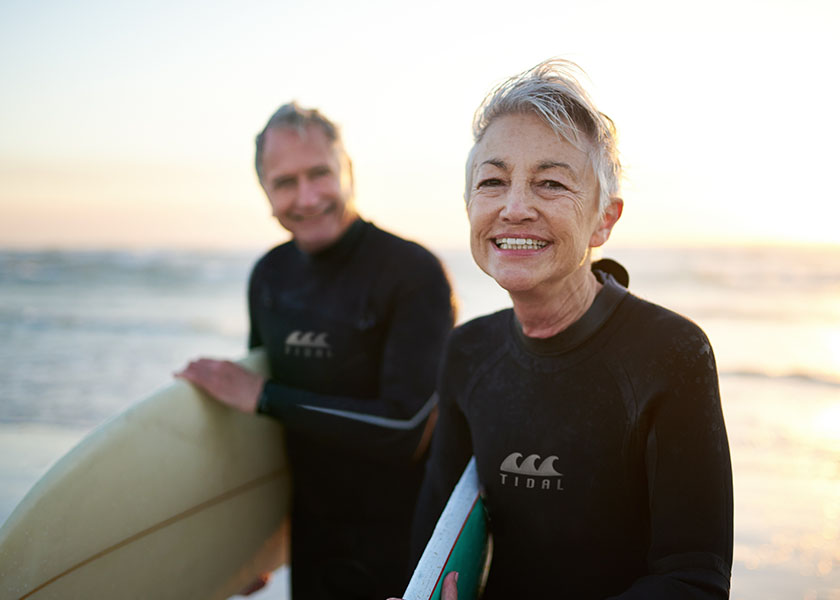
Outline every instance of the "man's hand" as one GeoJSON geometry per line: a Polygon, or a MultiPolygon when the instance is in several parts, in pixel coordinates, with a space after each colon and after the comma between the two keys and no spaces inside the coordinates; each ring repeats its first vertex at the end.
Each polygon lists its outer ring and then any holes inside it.
{"type": "Polygon", "coordinates": [[[184,379],[197,386],[221,402],[231,407],[246,413],[255,413],[259,396],[265,383],[265,378],[243,368],[233,362],[202,358],[191,362],[182,371],[175,373],[176,377],[184,379]]]}
{"type": "MultiPolygon", "coordinates": [[[[441,600],[457,600],[458,595],[457,586],[458,572],[452,571],[444,578],[442,587],[441,600]]],[[[391,598],[387,600],[401,600],[396,598],[391,598]]]]}

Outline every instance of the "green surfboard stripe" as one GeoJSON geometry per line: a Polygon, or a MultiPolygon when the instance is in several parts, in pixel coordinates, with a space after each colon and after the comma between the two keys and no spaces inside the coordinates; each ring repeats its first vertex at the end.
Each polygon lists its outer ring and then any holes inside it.
{"type": "Polygon", "coordinates": [[[430,600],[440,600],[442,591],[443,578],[451,571],[458,571],[458,600],[476,600],[479,587],[482,581],[487,549],[487,530],[484,505],[482,499],[478,497],[451,553],[443,570],[442,576],[437,584],[430,600]]]}

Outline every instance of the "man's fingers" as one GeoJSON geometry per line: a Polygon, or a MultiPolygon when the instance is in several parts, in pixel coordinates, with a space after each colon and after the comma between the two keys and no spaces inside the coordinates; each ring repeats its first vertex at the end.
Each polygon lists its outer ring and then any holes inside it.
{"type": "Polygon", "coordinates": [[[195,383],[201,382],[206,383],[214,383],[223,380],[225,377],[230,378],[230,371],[229,366],[236,366],[228,361],[220,361],[212,359],[198,359],[189,363],[182,371],[174,373],[176,376],[184,378],[195,383]]]}
{"type": "Polygon", "coordinates": [[[255,413],[258,396],[265,382],[264,378],[247,370],[235,363],[229,361],[202,358],[191,362],[181,372],[175,373],[175,376],[185,380],[198,387],[211,396],[225,404],[246,413],[255,413]]]}

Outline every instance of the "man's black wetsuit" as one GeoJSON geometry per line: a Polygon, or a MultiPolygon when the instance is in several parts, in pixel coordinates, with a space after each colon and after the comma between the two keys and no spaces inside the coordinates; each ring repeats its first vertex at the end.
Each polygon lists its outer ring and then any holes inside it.
{"type": "Polygon", "coordinates": [[[273,374],[260,397],[258,411],[279,418],[285,426],[287,450],[293,472],[292,546],[292,594],[303,600],[327,598],[382,598],[401,594],[407,582],[411,518],[421,482],[424,453],[416,453],[430,413],[435,406],[434,387],[442,349],[453,322],[451,289],[439,261],[425,249],[358,219],[334,246],[313,255],[302,253],[292,241],[274,248],[255,265],[250,282],[251,347],[265,346],[273,374]]]}
{"type": "Polygon", "coordinates": [[[583,318],[551,339],[526,338],[511,309],[477,319],[455,329],[447,346],[440,383],[440,413],[415,524],[415,554],[425,545],[440,511],[470,455],[475,454],[494,542],[494,554],[484,600],[521,598],[594,599],[611,598],[657,600],[728,598],[731,567],[733,524],[731,465],[712,350],[703,331],[685,318],[634,296],[605,273],[594,271],[604,286],[583,318]]]}

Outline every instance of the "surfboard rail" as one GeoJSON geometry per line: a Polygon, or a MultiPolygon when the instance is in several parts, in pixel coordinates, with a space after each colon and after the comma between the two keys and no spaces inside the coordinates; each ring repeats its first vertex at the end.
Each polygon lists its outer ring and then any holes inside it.
{"type": "Polygon", "coordinates": [[[472,457],[451,494],[419,561],[403,596],[404,600],[440,600],[443,579],[451,571],[458,571],[459,600],[473,600],[478,597],[486,579],[492,554],[492,542],[488,532],[484,507],[474,457],[472,457]]]}
{"type": "MultiPolygon", "coordinates": [[[[290,479],[285,460],[282,427],[273,419],[239,413],[211,399],[186,382],[177,380],[98,427],[55,463],[32,488],[0,528],[0,598],[17,600],[79,597],[166,598],[228,598],[260,573],[274,569],[283,551],[282,527],[289,508],[290,479]]],[[[259,349],[238,362],[247,368],[265,374],[269,371],[264,353],[259,349]]]]}

